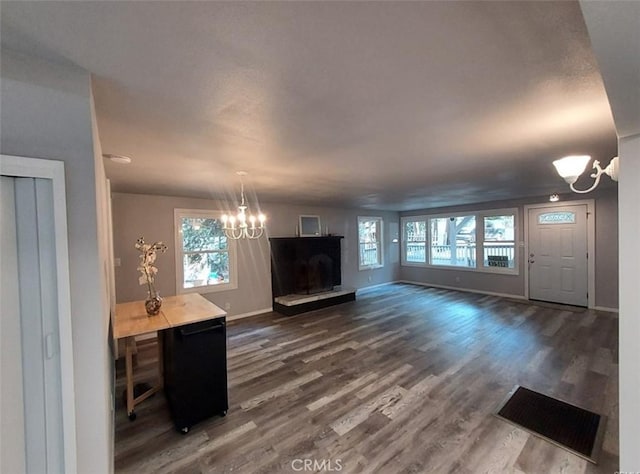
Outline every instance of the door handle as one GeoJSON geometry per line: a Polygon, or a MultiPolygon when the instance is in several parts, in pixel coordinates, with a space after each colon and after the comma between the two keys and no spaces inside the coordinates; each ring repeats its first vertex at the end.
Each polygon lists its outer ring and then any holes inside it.
{"type": "Polygon", "coordinates": [[[53,335],[52,333],[47,333],[45,336],[45,353],[46,359],[51,359],[54,357],[55,353],[55,344],[54,340],[53,335]]]}

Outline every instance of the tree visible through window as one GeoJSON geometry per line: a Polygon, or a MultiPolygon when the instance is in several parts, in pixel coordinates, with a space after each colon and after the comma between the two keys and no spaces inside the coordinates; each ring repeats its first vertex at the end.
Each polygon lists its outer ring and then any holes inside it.
{"type": "Polygon", "coordinates": [[[359,269],[363,269],[379,267],[383,266],[382,222],[382,218],[378,217],[358,217],[359,254],[359,269]]]}
{"type": "Polygon", "coordinates": [[[516,243],[517,209],[512,208],[439,215],[417,215],[402,217],[402,265],[432,267],[463,267],[467,270],[495,273],[518,274],[518,247],[516,243]]]}
{"type": "Polygon", "coordinates": [[[405,250],[405,258],[406,262],[417,263],[426,263],[426,249],[427,233],[426,220],[406,220],[404,226],[404,236],[406,245],[405,250]]]}
{"type": "Polygon", "coordinates": [[[514,214],[502,215],[488,216],[484,217],[483,266],[493,268],[515,268],[515,223],[514,214]]]}
{"type": "Polygon", "coordinates": [[[468,216],[446,217],[433,218],[429,219],[431,240],[431,265],[437,265],[475,267],[475,257],[476,241],[475,232],[476,220],[474,215],[468,216]]]}
{"type": "Polygon", "coordinates": [[[177,242],[176,249],[180,254],[177,260],[179,279],[178,283],[180,291],[198,290],[204,288],[208,291],[228,288],[235,283],[234,266],[234,261],[229,242],[222,228],[222,223],[217,213],[198,211],[176,211],[177,242]]]}

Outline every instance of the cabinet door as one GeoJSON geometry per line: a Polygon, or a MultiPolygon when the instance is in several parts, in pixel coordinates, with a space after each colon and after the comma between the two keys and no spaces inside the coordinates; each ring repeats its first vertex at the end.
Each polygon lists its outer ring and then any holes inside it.
{"type": "Polygon", "coordinates": [[[164,332],[165,392],[167,396],[175,425],[177,429],[188,428],[194,424],[213,415],[225,413],[228,408],[226,357],[226,329],[224,317],[213,319],[170,329],[164,332]]]}

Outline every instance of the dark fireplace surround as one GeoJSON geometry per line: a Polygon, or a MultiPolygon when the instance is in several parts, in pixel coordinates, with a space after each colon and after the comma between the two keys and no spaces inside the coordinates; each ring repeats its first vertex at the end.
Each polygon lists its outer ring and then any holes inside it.
{"type": "Polygon", "coordinates": [[[341,248],[340,243],[343,236],[325,236],[321,237],[270,238],[271,259],[272,290],[274,301],[274,310],[286,314],[295,314],[355,299],[355,295],[346,299],[340,297],[330,298],[292,306],[283,306],[275,301],[277,297],[292,295],[314,295],[331,291],[341,285],[341,248]]]}
{"type": "Polygon", "coordinates": [[[299,258],[294,263],[294,293],[299,294],[311,294],[333,290],[333,259],[325,253],[320,253],[307,258],[299,258]]]}

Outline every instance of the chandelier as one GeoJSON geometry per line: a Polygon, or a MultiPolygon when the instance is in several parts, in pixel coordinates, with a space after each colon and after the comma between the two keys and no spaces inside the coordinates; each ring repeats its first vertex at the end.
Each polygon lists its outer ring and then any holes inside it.
{"type": "Polygon", "coordinates": [[[240,177],[241,189],[241,202],[238,208],[237,214],[228,216],[225,213],[222,217],[223,229],[227,238],[235,240],[244,239],[258,239],[263,235],[265,227],[266,218],[264,214],[260,213],[257,217],[249,213],[247,214],[248,207],[245,199],[243,178],[247,173],[239,170],[236,174],[240,177]]]}

